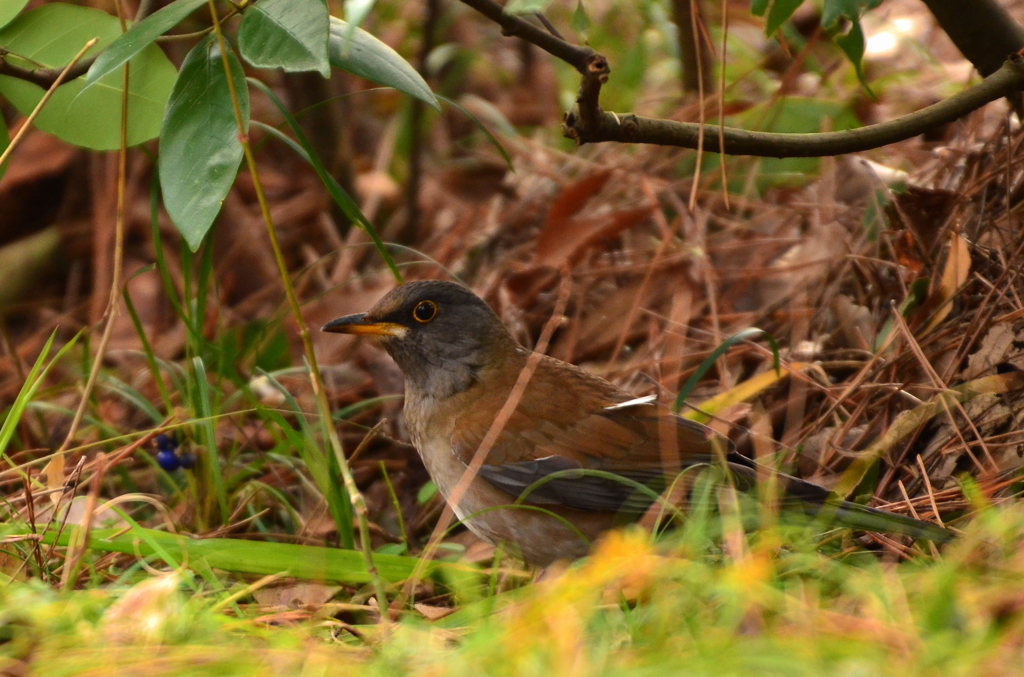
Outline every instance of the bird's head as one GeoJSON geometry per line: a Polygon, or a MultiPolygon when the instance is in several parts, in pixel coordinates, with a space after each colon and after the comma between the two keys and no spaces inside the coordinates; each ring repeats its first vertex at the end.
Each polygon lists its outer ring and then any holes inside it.
{"type": "Polygon", "coordinates": [[[518,346],[498,317],[485,302],[468,289],[458,284],[445,281],[419,281],[401,285],[380,299],[368,312],[345,316],[325,324],[321,331],[369,336],[378,339],[405,375],[408,385],[434,397],[450,396],[467,388],[477,380],[481,369],[500,364],[518,351],[518,346]]]}

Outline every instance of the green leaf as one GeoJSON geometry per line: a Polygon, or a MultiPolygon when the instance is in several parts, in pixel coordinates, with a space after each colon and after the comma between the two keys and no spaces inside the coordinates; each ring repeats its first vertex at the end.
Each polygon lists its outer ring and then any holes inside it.
{"type": "Polygon", "coordinates": [[[852,21],[857,21],[864,11],[877,7],[881,2],[881,0],[824,0],[822,14],[822,25],[826,28],[832,28],[837,21],[842,17],[846,17],[852,21]]]}
{"type": "Polygon", "coordinates": [[[505,11],[509,14],[517,15],[539,13],[544,12],[551,3],[551,0],[511,0],[505,7],[505,11]]]}
{"type": "Polygon", "coordinates": [[[416,500],[418,505],[422,506],[427,504],[438,492],[437,486],[432,481],[428,481],[418,490],[416,500]]]}
{"type": "Polygon", "coordinates": [[[182,21],[200,6],[207,4],[207,0],[176,0],[134,25],[126,32],[112,42],[97,58],[86,75],[84,89],[87,89],[107,75],[117,69],[152,43],[157,38],[182,21]]]}
{"type": "MultiPolygon", "coordinates": [[[[215,36],[211,34],[193,48],[186,57],[170,98],[160,136],[159,176],[166,210],[192,251],[197,251],[220,209],[222,203],[235,178],[243,152],[221,55],[215,36]]],[[[249,100],[242,66],[233,52],[228,52],[228,60],[246,131],[249,118],[249,100]]]]}
{"type": "Polygon", "coordinates": [[[423,101],[440,112],[440,106],[429,86],[416,70],[396,52],[387,45],[362,29],[357,28],[352,34],[350,41],[346,45],[345,38],[349,25],[344,21],[331,16],[329,55],[331,65],[381,85],[392,87],[408,95],[423,101]]]}
{"type": "Polygon", "coordinates": [[[325,0],[261,0],[246,10],[239,29],[238,44],[241,54],[245,60],[254,66],[264,68],[281,68],[288,72],[319,71],[325,78],[330,76],[330,65],[328,55],[328,46],[330,31],[330,18],[325,0]]]}
{"type": "Polygon", "coordinates": [[[16,17],[27,4],[29,0],[0,0],[0,27],[7,25],[12,20],[16,17]]]}
{"type": "MultiPolygon", "coordinates": [[[[61,3],[50,3],[20,15],[0,31],[0,46],[12,53],[6,57],[12,63],[29,68],[65,66],[90,39],[98,36],[101,40],[89,53],[95,54],[121,34],[117,18],[98,10],[61,3]]],[[[70,143],[97,150],[117,149],[120,143],[122,73],[112,71],[95,86],[83,92],[84,79],[80,78],[59,87],[35,121],[37,127],[70,143]]],[[[128,145],[135,145],[157,137],[165,106],[174,83],[175,69],[159,47],[151,45],[132,58],[128,102],[128,145]]],[[[23,114],[29,114],[44,94],[44,90],[35,84],[7,76],[0,76],[0,93],[23,114]]]]}
{"type": "Polygon", "coordinates": [[[768,8],[770,0],[751,0],[751,13],[756,16],[764,16],[768,8]]]}
{"type": "MultiPolygon", "coordinates": [[[[512,158],[491,131],[471,112],[457,102],[442,95],[437,95],[439,99],[452,106],[468,118],[489,140],[505,161],[510,171],[515,172],[512,158]]],[[[499,129],[508,136],[514,137],[518,136],[514,127],[503,117],[499,111],[481,98],[477,105],[493,107],[492,121],[499,125],[499,129]]]]}
{"type": "Polygon", "coordinates": [[[582,0],[578,0],[577,5],[570,20],[570,26],[577,35],[581,36],[585,36],[591,26],[591,22],[588,15],[582,0]]]}
{"type": "Polygon", "coordinates": [[[345,19],[348,24],[348,29],[345,36],[345,42],[350,41],[355,30],[359,27],[369,14],[375,4],[375,0],[344,0],[344,13],[345,19]]]}
{"type": "Polygon", "coordinates": [[[796,10],[802,4],[803,0],[774,0],[768,15],[766,27],[766,35],[770,36],[774,34],[778,28],[790,18],[796,10]]]}
{"type": "Polygon", "coordinates": [[[859,20],[851,18],[851,27],[845,35],[834,37],[834,43],[841,48],[855,68],[857,76],[861,84],[872,98],[877,100],[867,81],[863,66],[863,56],[865,49],[865,37],[859,20]]]}

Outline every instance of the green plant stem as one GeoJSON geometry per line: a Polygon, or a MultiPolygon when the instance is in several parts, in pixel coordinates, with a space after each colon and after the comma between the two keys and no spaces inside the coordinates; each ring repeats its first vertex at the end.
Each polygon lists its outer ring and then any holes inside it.
{"type": "Polygon", "coordinates": [[[330,444],[339,466],[347,490],[356,512],[360,527],[360,546],[368,573],[372,579],[381,615],[382,626],[387,617],[388,602],[385,587],[374,563],[370,539],[368,513],[365,501],[354,480],[333,421],[308,328],[301,313],[301,308],[291,282],[287,266],[277,236],[269,206],[259,178],[258,171],[246,131],[227,55],[227,47],[213,0],[208,0],[215,32],[217,37],[232,103],[247,166],[251,175],[254,187],[288,301],[297,325],[309,366],[311,384],[317,404],[318,412],[324,422],[330,444]]]}
{"type": "MultiPolygon", "coordinates": [[[[103,360],[103,355],[109,342],[117,315],[118,303],[118,294],[121,284],[123,261],[127,149],[126,141],[127,115],[127,95],[129,79],[129,65],[125,63],[123,81],[119,160],[118,169],[115,227],[115,237],[112,278],[106,317],[106,322],[80,403],[59,452],[62,453],[68,449],[76,434],[89,403],[90,395],[95,386],[103,360]]],[[[84,47],[65,70],[70,70],[78,60],[96,40],[94,39],[84,47]]],[[[61,83],[59,78],[54,85],[54,89],[61,83]]],[[[39,104],[45,103],[47,96],[39,104]]],[[[27,129],[27,122],[22,129],[27,129]]]]}

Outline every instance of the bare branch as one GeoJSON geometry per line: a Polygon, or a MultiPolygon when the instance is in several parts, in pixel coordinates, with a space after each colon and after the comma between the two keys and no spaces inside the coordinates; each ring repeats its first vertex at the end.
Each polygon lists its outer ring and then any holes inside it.
{"type": "MultiPolygon", "coordinates": [[[[995,72],[980,83],[938,103],[898,119],[853,130],[808,134],[787,134],[755,132],[725,127],[720,135],[705,135],[702,146],[706,151],[766,157],[818,157],[865,151],[911,138],[937,126],[951,122],[991,102],[1020,90],[1024,85],[1024,60],[1014,54],[995,72]]],[[[501,26],[504,34],[517,36],[532,43],[576,68],[582,75],[575,107],[566,114],[562,127],[564,135],[579,144],[611,141],[697,148],[701,125],[640,116],[631,113],[617,114],[602,110],[598,103],[601,86],[607,81],[610,70],[606,59],[588,47],[575,46],[557,38],[519,17],[505,13],[501,5],[493,0],[461,0],[501,26]]]]}
{"type": "MultiPolygon", "coordinates": [[[[0,75],[6,75],[32,83],[47,90],[61,75],[64,68],[27,69],[12,64],[6,59],[6,55],[0,54],[0,75]]],[[[95,57],[77,63],[65,76],[64,80],[68,82],[86,73],[93,62],[95,57]]]]}

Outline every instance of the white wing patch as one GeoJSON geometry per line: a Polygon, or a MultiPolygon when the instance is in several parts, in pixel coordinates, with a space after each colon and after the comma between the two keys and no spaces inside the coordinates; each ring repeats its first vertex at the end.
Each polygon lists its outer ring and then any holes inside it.
{"type": "Polygon", "coordinates": [[[604,407],[604,411],[616,411],[636,406],[646,405],[654,403],[657,401],[657,395],[650,395],[637,398],[613,405],[604,407]]]}

